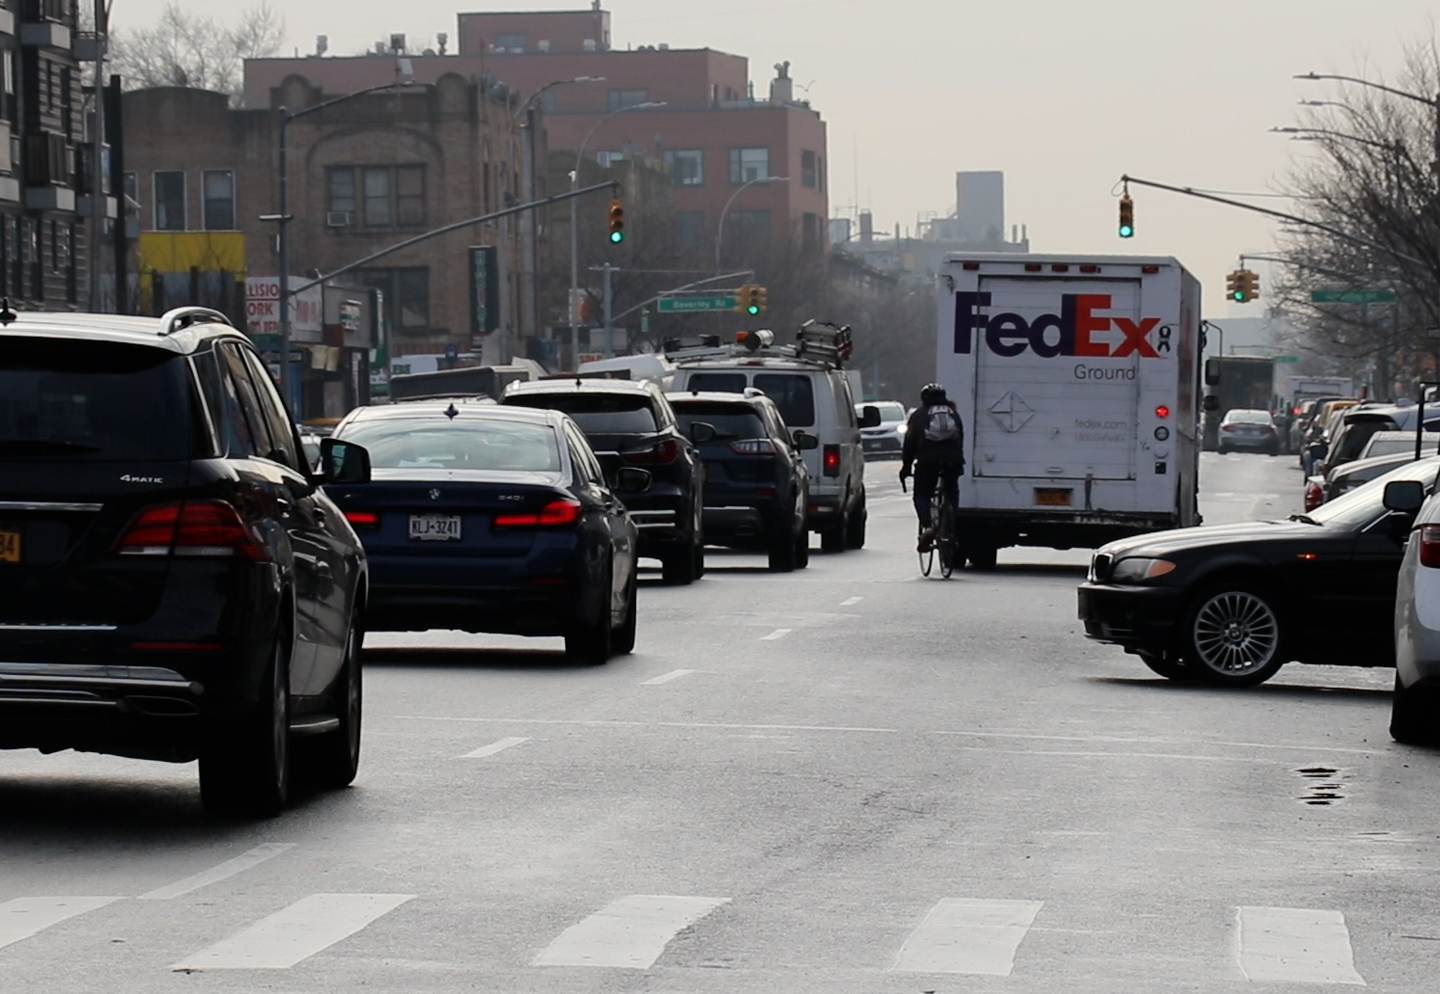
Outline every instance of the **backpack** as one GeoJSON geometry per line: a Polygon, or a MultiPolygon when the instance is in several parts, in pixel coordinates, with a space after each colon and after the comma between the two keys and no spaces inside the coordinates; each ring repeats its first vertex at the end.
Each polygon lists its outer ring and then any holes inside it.
{"type": "Polygon", "coordinates": [[[939,443],[957,441],[960,436],[960,428],[958,416],[950,406],[941,404],[931,406],[927,411],[927,420],[923,435],[927,441],[939,443]]]}

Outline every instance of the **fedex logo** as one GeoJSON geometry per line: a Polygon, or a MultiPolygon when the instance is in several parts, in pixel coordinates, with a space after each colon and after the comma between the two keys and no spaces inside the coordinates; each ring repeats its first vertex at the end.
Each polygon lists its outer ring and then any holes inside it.
{"type": "Polygon", "coordinates": [[[1097,313],[1111,308],[1112,299],[1109,294],[1062,294],[1060,314],[1045,314],[1028,321],[1018,313],[1008,312],[987,317],[979,311],[992,303],[990,292],[956,292],[956,311],[954,329],[954,353],[969,355],[980,337],[991,352],[1002,357],[1017,357],[1029,349],[1042,358],[1069,357],[1097,357],[1120,358],[1136,355],[1142,358],[1159,358],[1171,349],[1169,326],[1160,329],[1160,318],[1145,318],[1138,321],[1097,313]],[[1159,327],[1158,342],[1152,343],[1151,335],[1159,327]]]}

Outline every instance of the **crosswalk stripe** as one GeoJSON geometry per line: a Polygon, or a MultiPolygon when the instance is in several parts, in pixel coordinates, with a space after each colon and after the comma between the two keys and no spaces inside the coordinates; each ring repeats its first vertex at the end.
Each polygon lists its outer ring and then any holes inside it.
{"type": "Polygon", "coordinates": [[[280,969],[289,968],[357,932],[415,897],[402,894],[313,894],[237,933],[172,965],[174,971],[200,971],[212,969],[280,969]]]}
{"type": "Polygon", "coordinates": [[[465,754],[460,758],[485,758],[529,741],[529,737],[507,737],[477,749],[465,754]]]}
{"type": "Polygon", "coordinates": [[[73,917],[103,907],[121,899],[117,897],[22,897],[0,903],[0,949],[33,936],[43,930],[73,917]]]}
{"type": "Polygon", "coordinates": [[[681,896],[632,895],[617,900],[563,932],[531,961],[534,966],[574,966],[646,969],[653,965],[675,935],[729,901],[725,898],[681,896]]]}
{"type": "Polygon", "coordinates": [[[1247,979],[1256,982],[1366,985],[1363,977],[1355,970],[1350,936],[1342,913],[1338,911],[1288,908],[1241,906],[1239,911],[1239,963],[1247,979]]]}
{"type": "Polygon", "coordinates": [[[293,843],[265,843],[240,855],[201,872],[140,895],[137,900],[170,900],[237,875],[295,847],[293,843]]]}
{"type": "Polygon", "coordinates": [[[1044,902],[961,898],[942,900],[935,905],[903,944],[892,971],[901,972],[1009,976],[1013,968],[1015,954],[1044,902]]]}
{"type": "Polygon", "coordinates": [[[677,669],[645,681],[640,684],[643,686],[650,686],[661,685],[692,674],[696,671],[689,669],[677,669]]]}

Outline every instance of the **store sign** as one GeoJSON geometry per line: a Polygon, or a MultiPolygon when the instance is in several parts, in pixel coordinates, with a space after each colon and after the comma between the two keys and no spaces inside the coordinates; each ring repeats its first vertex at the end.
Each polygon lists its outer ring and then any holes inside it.
{"type": "Polygon", "coordinates": [[[500,318],[500,283],[498,271],[498,252],[494,246],[477,246],[469,248],[469,262],[472,340],[491,334],[499,328],[500,318]]]}
{"type": "MultiPolygon", "coordinates": [[[[278,335],[280,331],[280,281],[277,277],[249,277],[246,281],[248,334],[252,336],[267,335],[278,335]]],[[[317,285],[297,294],[292,292],[290,296],[290,315],[292,340],[318,342],[322,331],[323,308],[321,287],[317,285]]],[[[290,284],[294,286],[304,284],[304,279],[291,277],[290,284]]]]}

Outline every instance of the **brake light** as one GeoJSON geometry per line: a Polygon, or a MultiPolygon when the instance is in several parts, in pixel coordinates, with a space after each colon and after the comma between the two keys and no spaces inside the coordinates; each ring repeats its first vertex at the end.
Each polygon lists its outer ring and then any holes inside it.
{"type": "Polygon", "coordinates": [[[744,455],[773,455],[777,452],[774,443],[768,439],[746,439],[731,442],[730,447],[733,452],[744,455]]]}
{"type": "Polygon", "coordinates": [[[1306,486],[1304,497],[1304,508],[1306,512],[1313,510],[1325,502],[1324,488],[1318,483],[1312,482],[1306,486]]]}
{"type": "Polygon", "coordinates": [[[670,463],[677,459],[681,450],[680,443],[675,439],[669,439],[656,445],[643,449],[628,451],[621,454],[627,462],[638,463],[670,463]]]}
{"type": "Polygon", "coordinates": [[[1157,418],[1164,419],[1168,418],[1170,414],[1170,408],[1166,405],[1163,404],[1156,407],[1155,412],[1157,418]]]}
{"type": "Polygon", "coordinates": [[[840,472],[840,466],[841,458],[839,445],[825,445],[823,451],[822,460],[823,472],[825,476],[838,476],[840,472]]]}
{"type": "Polygon", "coordinates": [[[492,522],[496,528],[517,528],[562,527],[573,525],[580,519],[582,504],[572,499],[563,499],[550,502],[537,512],[497,515],[492,522]]]}
{"type": "Polygon", "coordinates": [[[116,550],[120,555],[150,556],[175,555],[190,557],[235,557],[264,562],[270,558],[268,549],[254,537],[233,505],[220,500],[206,500],[153,506],[138,513],[117,543],[116,550]]]}
{"type": "Polygon", "coordinates": [[[1299,415],[1302,413],[1302,409],[1299,407],[1294,407],[1292,410],[1292,415],[1299,415]]]}
{"type": "Polygon", "coordinates": [[[1237,427],[1233,424],[1224,424],[1220,426],[1222,431],[1235,431],[1237,427]]]}
{"type": "Polygon", "coordinates": [[[1428,524],[1420,528],[1419,538],[1420,542],[1419,557],[1421,565],[1431,568],[1440,568],[1440,525],[1428,524]]]}
{"type": "Polygon", "coordinates": [[[353,526],[369,528],[378,527],[379,519],[378,513],[370,511],[347,510],[345,514],[346,520],[353,526]]]}

